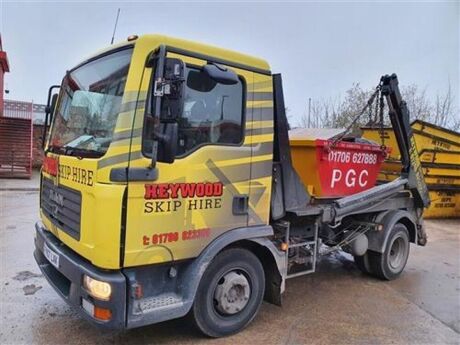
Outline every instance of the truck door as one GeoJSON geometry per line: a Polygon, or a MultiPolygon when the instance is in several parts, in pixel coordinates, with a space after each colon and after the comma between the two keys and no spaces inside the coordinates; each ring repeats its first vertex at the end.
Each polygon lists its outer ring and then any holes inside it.
{"type": "MultiPolygon", "coordinates": [[[[218,84],[204,74],[201,67],[209,62],[196,57],[168,52],[166,56],[180,59],[186,63],[185,78],[185,105],[178,122],[179,126],[178,151],[174,162],[170,164],[157,162],[159,177],[154,181],[128,181],[124,258],[124,267],[166,262],[195,257],[214,239],[226,231],[248,225],[248,200],[250,192],[251,160],[252,102],[248,100],[248,89],[252,88],[254,73],[246,70],[230,67],[239,75],[239,83],[232,85],[218,84]]],[[[138,133],[139,137],[133,138],[130,162],[130,168],[147,168],[151,163],[152,142],[147,132],[149,118],[145,118],[144,111],[138,111],[135,116],[133,133],[138,133]]],[[[153,68],[145,68],[141,85],[140,95],[147,95],[153,68]]]]}

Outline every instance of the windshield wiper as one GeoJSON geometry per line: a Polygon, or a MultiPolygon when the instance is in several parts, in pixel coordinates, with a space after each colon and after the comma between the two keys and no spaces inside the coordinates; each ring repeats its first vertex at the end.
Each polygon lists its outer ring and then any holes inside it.
{"type": "Polygon", "coordinates": [[[105,153],[100,151],[91,149],[77,148],[70,146],[64,146],[62,149],[64,150],[64,154],[67,155],[72,156],[85,157],[96,158],[100,157],[105,153]]]}
{"type": "Polygon", "coordinates": [[[48,151],[55,153],[58,153],[65,154],[65,150],[64,148],[60,146],[50,145],[47,150],[48,151]]]}
{"type": "Polygon", "coordinates": [[[68,145],[64,146],[50,146],[47,150],[57,154],[61,154],[71,156],[84,157],[97,158],[102,156],[105,152],[98,151],[98,150],[79,148],[74,147],[68,145]]]}

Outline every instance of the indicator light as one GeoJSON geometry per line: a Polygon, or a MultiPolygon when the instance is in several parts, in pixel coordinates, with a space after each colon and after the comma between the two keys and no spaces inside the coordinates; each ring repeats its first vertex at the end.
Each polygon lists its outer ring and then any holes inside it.
{"type": "Polygon", "coordinates": [[[108,309],[103,308],[96,306],[94,308],[94,315],[93,313],[94,318],[104,321],[108,321],[111,319],[112,315],[111,311],[108,309]]]}
{"type": "Polygon", "coordinates": [[[112,317],[112,315],[111,310],[103,308],[96,306],[89,301],[85,299],[82,299],[82,306],[85,311],[90,315],[95,318],[102,321],[109,321],[112,317]]]}

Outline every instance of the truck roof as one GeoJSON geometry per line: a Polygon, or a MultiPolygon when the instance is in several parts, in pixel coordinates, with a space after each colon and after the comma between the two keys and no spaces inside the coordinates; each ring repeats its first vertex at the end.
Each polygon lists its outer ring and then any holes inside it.
{"type": "Polygon", "coordinates": [[[147,44],[153,47],[163,44],[180,49],[187,50],[210,56],[235,62],[239,64],[246,65],[269,72],[270,68],[269,64],[265,60],[245,54],[234,51],[221,48],[212,45],[204,44],[192,41],[180,39],[158,34],[147,34],[143,35],[139,35],[137,39],[129,41],[127,40],[107,47],[90,56],[83,60],[83,63],[100,55],[115,49],[125,46],[135,44],[147,44]]]}

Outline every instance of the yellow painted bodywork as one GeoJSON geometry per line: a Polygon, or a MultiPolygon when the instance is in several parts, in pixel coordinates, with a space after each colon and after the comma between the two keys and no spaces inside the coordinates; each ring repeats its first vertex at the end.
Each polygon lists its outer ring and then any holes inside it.
{"type": "Polygon", "coordinates": [[[431,204],[429,208],[424,211],[424,218],[430,219],[441,218],[456,218],[460,217],[460,190],[454,191],[430,190],[429,193],[431,204]]]}
{"type": "MultiPolygon", "coordinates": [[[[106,268],[118,268],[119,264],[119,250],[121,215],[121,202],[125,187],[125,185],[100,183],[96,174],[94,174],[93,186],[89,186],[76,182],[71,179],[64,179],[60,176],[54,177],[42,171],[42,178],[47,178],[58,184],[80,191],[82,198],[81,225],[80,239],[76,240],[58,227],[52,224],[42,211],[40,212],[42,221],[46,228],[49,230],[65,244],[78,253],[92,262],[95,266],[106,268]]],[[[54,157],[58,159],[60,165],[82,168],[91,171],[97,172],[97,159],[80,159],[73,157],[48,153],[48,156],[54,157]]]]}
{"type": "MultiPolygon", "coordinates": [[[[414,136],[419,152],[419,156],[425,181],[430,192],[431,205],[425,210],[424,214],[425,218],[437,218],[460,217],[460,134],[425,122],[416,120],[411,125],[414,132],[414,136]]],[[[380,173],[378,177],[379,181],[390,181],[400,176],[401,169],[402,169],[400,153],[394,133],[391,129],[384,129],[383,134],[383,144],[392,148],[390,156],[382,165],[380,173]]],[[[379,129],[375,128],[362,128],[364,138],[372,140],[382,145],[382,137],[379,129]]]]}
{"type": "MultiPolygon", "coordinates": [[[[42,172],[44,178],[50,178],[53,182],[81,192],[82,198],[80,240],[76,240],[54,225],[41,213],[43,224],[65,244],[96,266],[105,269],[113,269],[159,263],[196,257],[212,240],[231,229],[255,225],[268,224],[270,203],[273,135],[273,97],[265,97],[263,101],[257,100],[257,93],[262,93],[266,96],[272,94],[272,76],[231,67],[246,83],[245,133],[244,142],[239,146],[207,145],[182,158],[177,158],[173,164],[158,163],[159,177],[157,181],[120,183],[110,182],[110,171],[117,167],[149,167],[152,161],[142,154],[142,133],[147,95],[153,70],[144,66],[148,56],[161,45],[173,47],[249,66],[255,69],[269,70],[269,65],[263,60],[231,51],[197,43],[158,35],[145,35],[132,42],[127,42],[114,46],[133,45],[133,53],[125,87],[121,108],[114,131],[115,136],[124,134],[123,139],[112,142],[104,156],[97,159],[73,157],[48,153],[48,156],[58,159],[60,164],[94,171],[94,184],[89,186],[42,172]],[[145,183],[197,183],[218,181],[224,184],[221,207],[214,209],[188,210],[184,208],[177,212],[145,213],[145,183]],[[211,234],[205,238],[146,246],[143,242],[144,236],[184,231],[209,228],[211,234]],[[236,194],[249,195],[249,213],[245,215],[232,215],[232,201],[236,194]],[[122,206],[125,192],[127,200],[125,236],[122,233],[122,206]]],[[[207,61],[168,52],[168,56],[180,57],[186,63],[203,66],[207,61]]],[[[109,52],[113,46],[95,55],[109,52]]]]}
{"type": "MultiPolygon", "coordinates": [[[[454,146],[460,145],[460,133],[437,126],[424,121],[419,120],[415,120],[411,125],[412,129],[417,133],[419,133],[434,137],[435,138],[439,138],[446,142],[446,141],[454,143],[454,146]]],[[[449,147],[445,146],[446,149],[454,149],[454,147],[449,147]]]]}
{"type": "Polygon", "coordinates": [[[320,177],[318,173],[318,163],[316,149],[316,143],[314,138],[310,139],[291,137],[290,136],[291,157],[293,166],[302,181],[307,188],[310,194],[318,197],[322,195],[322,191],[320,177]]]}
{"type": "MultiPolygon", "coordinates": [[[[222,206],[218,209],[189,210],[186,205],[190,200],[178,198],[182,205],[180,210],[145,214],[144,182],[129,182],[127,226],[124,263],[126,267],[148,264],[160,263],[196,257],[214,239],[229,230],[250,225],[268,224],[271,181],[272,150],[259,155],[259,149],[273,143],[273,121],[272,117],[263,122],[260,108],[269,108],[273,111],[273,101],[254,101],[252,95],[256,92],[272,92],[271,76],[263,75],[249,71],[230,67],[246,82],[246,113],[245,125],[246,135],[241,146],[207,145],[182,158],[176,159],[173,164],[158,163],[159,179],[154,183],[177,183],[222,182],[220,175],[216,175],[216,169],[229,181],[224,184],[224,192],[222,198],[222,206]],[[210,228],[210,237],[187,241],[179,240],[165,244],[143,245],[144,236],[150,237],[156,234],[178,233],[180,238],[183,231],[210,228]],[[232,199],[235,194],[249,195],[250,215],[232,215],[232,199]],[[265,128],[264,134],[252,135],[252,130],[265,128]]],[[[191,51],[268,70],[268,65],[252,58],[244,58],[239,54],[207,47],[183,41],[177,42],[165,42],[165,44],[191,51]]],[[[152,70],[146,67],[142,73],[136,73],[143,78],[135,82],[141,85],[140,92],[146,94],[149,86],[152,70]]],[[[179,58],[189,65],[202,66],[206,61],[178,54],[168,53],[169,57],[179,58]]],[[[151,162],[149,158],[141,156],[130,160],[130,167],[147,167],[151,162]]],[[[135,113],[133,129],[142,128],[145,113],[141,110],[135,113]]],[[[132,152],[141,151],[141,144],[131,146],[132,152]]],[[[150,51],[147,46],[140,54],[142,58],[150,51]]]]}

